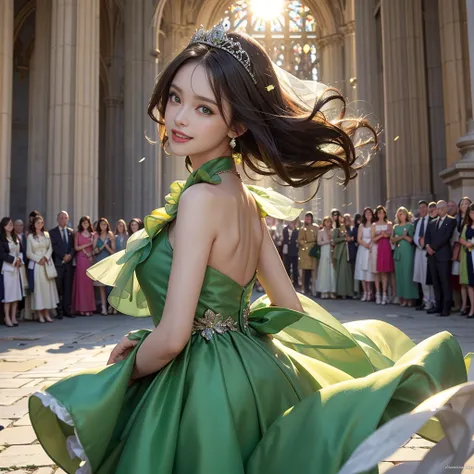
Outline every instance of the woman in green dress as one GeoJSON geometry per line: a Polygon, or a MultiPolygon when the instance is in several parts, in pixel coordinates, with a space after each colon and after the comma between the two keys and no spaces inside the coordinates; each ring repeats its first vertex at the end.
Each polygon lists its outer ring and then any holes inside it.
{"type": "MultiPolygon", "coordinates": [[[[396,328],[379,320],[342,324],[308,298],[295,292],[264,223],[264,216],[293,221],[301,212],[290,200],[269,189],[243,185],[231,154],[239,154],[244,166],[264,174],[270,171],[292,187],[315,182],[326,172],[339,167],[349,180],[357,154],[351,139],[356,127],[365,122],[329,122],[321,108],[334,100],[327,96],[309,107],[288,86],[293,79],[281,75],[261,46],[249,37],[235,33],[226,34],[222,23],[209,31],[199,30],[185,49],[162,72],[149,105],[149,114],[158,122],[162,142],[175,156],[186,156],[186,163],[192,171],[186,182],[173,182],[164,208],[157,209],[145,218],[145,228],[131,235],[126,248],[97,263],[87,274],[106,285],[114,286],[108,301],[123,314],[152,317],[154,330],[138,330],[124,336],[112,352],[107,367],[72,376],[30,396],[29,414],[38,439],[50,457],[67,473],[122,474],[262,474],[315,473],[336,474],[358,446],[382,424],[410,410],[435,393],[466,382],[466,369],[459,345],[450,333],[439,333],[417,346],[396,328]],[[267,294],[249,304],[257,275],[267,294]]],[[[433,439],[443,438],[438,426],[429,426],[423,433],[433,439]]],[[[361,470],[375,472],[373,462],[361,470]]]]}
{"type": "Polygon", "coordinates": [[[419,292],[417,286],[413,281],[414,261],[414,253],[413,242],[414,228],[413,224],[409,222],[409,215],[408,211],[405,207],[401,207],[396,211],[397,223],[394,227],[391,242],[395,245],[394,256],[396,284],[396,293],[400,300],[400,306],[413,306],[414,302],[419,296],[419,292]]]}
{"type": "Polygon", "coordinates": [[[348,242],[350,241],[350,237],[344,224],[344,216],[339,215],[335,223],[336,226],[332,233],[332,237],[334,244],[334,255],[336,279],[336,295],[343,298],[354,296],[354,281],[348,254],[348,242]]]}

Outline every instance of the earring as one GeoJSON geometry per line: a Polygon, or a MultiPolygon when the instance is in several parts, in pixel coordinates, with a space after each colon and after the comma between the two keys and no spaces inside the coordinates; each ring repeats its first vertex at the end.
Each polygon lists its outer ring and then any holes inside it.
{"type": "Polygon", "coordinates": [[[164,144],[162,144],[162,148],[165,154],[169,156],[171,155],[167,149],[166,150],[166,145],[169,145],[169,141],[167,138],[164,144]]]}
{"type": "Polygon", "coordinates": [[[235,137],[231,139],[229,144],[232,149],[234,149],[236,146],[237,145],[235,137]]]}

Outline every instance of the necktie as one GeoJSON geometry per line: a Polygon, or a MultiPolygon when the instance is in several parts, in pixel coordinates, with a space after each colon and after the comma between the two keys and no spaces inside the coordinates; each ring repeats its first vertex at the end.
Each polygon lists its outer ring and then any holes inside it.
{"type": "Polygon", "coordinates": [[[64,244],[67,250],[68,246],[68,240],[66,230],[64,227],[63,232],[63,238],[64,244]]]}
{"type": "Polygon", "coordinates": [[[437,226],[437,230],[439,230],[441,226],[442,220],[440,217],[438,220],[437,226]]]}
{"type": "Polygon", "coordinates": [[[420,237],[424,237],[425,227],[425,218],[422,218],[421,221],[419,236],[420,237]]]}

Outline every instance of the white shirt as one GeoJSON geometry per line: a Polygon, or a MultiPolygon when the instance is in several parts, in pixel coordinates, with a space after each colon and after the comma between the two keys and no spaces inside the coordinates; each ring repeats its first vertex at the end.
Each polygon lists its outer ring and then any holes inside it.
{"type": "Polygon", "coordinates": [[[429,215],[427,215],[423,218],[420,218],[420,221],[418,222],[414,237],[414,242],[417,247],[421,249],[422,249],[422,247],[419,243],[420,238],[425,236],[427,228],[429,221],[429,215]],[[424,234],[420,235],[422,220],[424,220],[424,234]]]}

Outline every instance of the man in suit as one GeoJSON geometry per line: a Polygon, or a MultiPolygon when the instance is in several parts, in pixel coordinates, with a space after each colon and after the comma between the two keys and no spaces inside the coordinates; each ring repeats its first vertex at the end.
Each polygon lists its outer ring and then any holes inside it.
{"type": "Polygon", "coordinates": [[[450,280],[451,270],[452,249],[450,241],[453,233],[456,227],[456,220],[447,214],[448,208],[446,201],[438,201],[437,206],[438,214],[438,218],[430,222],[425,237],[425,245],[428,256],[430,270],[433,282],[436,304],[436,306],[428,311],[428,314],[440,313],[440,316],[449,316],[452,303],[452,289],[450,280]]]}
{"type": "Polygon", "coordinates": [[[415,251],[414,266],[413,281],[421,285],[423,296],[423,300],[420,306],[417,306],[416,310],[430,310],[435,304],[434,290],[432,285],[427,284],[428,263],[425,245],[425,237],[431,217],[428,214],[428,202],[423,200],[418,202],[419,218],[415,220],[414,227],[415,225],[414,237],[415,251]]]}
{"type": "Polygon", "coordinates": [[[298,288],[298,230],[296,227],[297,219],[289,223],[283,230],[283,245],[282,249],[284,265],[289,276],[292,278],[294,287],[298,288]]]}
{"type": "Polygon", "coordinates": [[[58,225],[49,231],[53,250],[53,260],[58,274],[56,281],[59,296],[58,313],[57,318],[61,320],[63,316],[71,317],[75,317],[71,311],[72,294],[73,278],[74,274],[73,259],[75,253],[73,229],[67,226],[70,217],[66,211],[61,211],[57,217],[58,225]]]}

